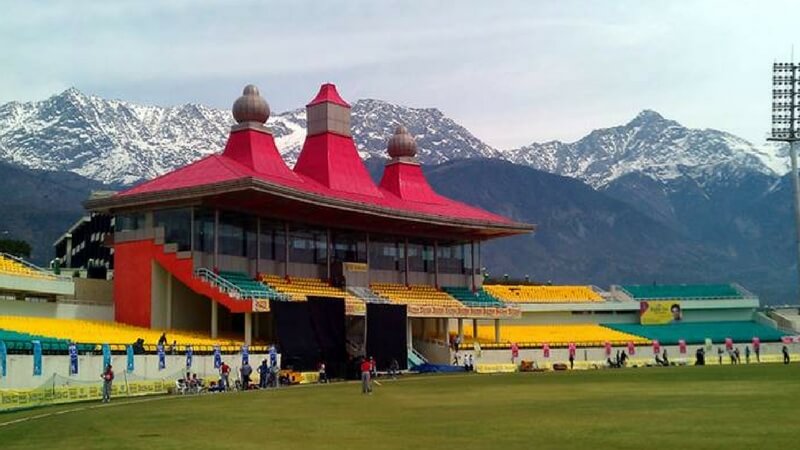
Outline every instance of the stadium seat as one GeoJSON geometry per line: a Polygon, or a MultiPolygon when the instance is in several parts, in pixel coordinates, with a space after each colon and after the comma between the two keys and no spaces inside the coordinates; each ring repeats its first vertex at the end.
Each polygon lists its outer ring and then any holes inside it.
{"type": "Polygon", "coordinates": [[[289,277],[267,274],[262,274],[260,278],[263,284],[276,291],[287,295],[294,301],[306,301],[309,296],[340,298],[345,300],[347,311],[362,312],[366,310],[364,302],[357,297],[349,293],[342,289],[332,286],[324,280],[317,278],[289,276],[289,277]]]}
{"type": "Polygon", "coordinates": [[[38,269],[20,259],[4,254],[0,253],[0,273],[8,275],[44,279],[54,279],[54,276],[38,269]]]}
{"type": "Polygon", "coordinates": [[[217,275],[240,289],[245,294],[249,297],[256,298],[275,298],[277,295],[276,291],[265,284],[255,280],[245,273],[228,271],[220,271],[217,275]]]}
{"type": "Polygon", "coordinates": [[[426,285],[408,285],[392,283],[373,283],[370,288],[379,295],[388,299],[393,303],[410,305],[444,307],[463,307],[463,304],[445,292],[439,290],[432,286],[426,285]]]}
{"type": "Polygon", "coordinates": [[[757,337],[764,342],[771,342],[780,341],[784,334],[778,330],[752,321],[726,321],[721,322],[694,322],[672,323],[664,325],[616,324],[604,324],[604,326],[621,332],[639,335],[652,340],[658,340],[661,344],[672,345],[677,344],[682,338],[688,344],[703,344],[706,338],[711,339],[713,343],[718,344],[729,338],[736,342],[751,342],[753,337],[757,337]]]}
{"type": "Polygon", "coordinates": [[[622,285],[621,289],[636,300],[650,300],[665,299],[696,300],[725,299],[743,299],[742,294],[733,286],[729,284],[712,284],[708,285],[622,285]]]}
{"type": "MultiPolygon", "coordinates": [[[[37,317],[5,316],[0,316],[0,337],[7,336],[10,341],[13,333],[24,340],[43,339],[64,343],[65,349],[68,342],[88,344],[132,344],[139,338],[144,339],[145,344],[155,345],[161,335],[162,330],[144,328],[113,322],[71,319],[61,319],[37,317]]],[[[212,339],[206,335],[189,331],[167,330],[166,335],[170,344],[174,341],[179,345],[207,346],[220,345],[241,345],[243,341],[232,339],[212,339]]]]}
{"type": "Polygon", "coordinates": [[[483,289],[491,295],[506,303],[581,303],[602,302],[603,298],[589,286],[578,286],[512,285],[484,285],[483,289]]]}
{"type": "Polygon", "coordinates": [[[476,307],[505,307],[505,304],[482,289],[479,289],[473,292],[469,287],[443,287],[443,290],[467,306],[476,307]]]}
{"type": "MultiPolygon", "coordinates": [[[[570,343],[582,346],[603,346],[605,342],[609,342],[613,345],[625,345],[629,342],[636,344],[647,344],[651,340],[631,333],[627,333],[594,324],[544,325],[528,325],[502,324],[500,328],[500,341],[505,344],[516,343],[522,346],[539,346],[546,343],[555,346],[565,346],[570,343]]],[[[478,343],[495,343],[495,330],[493,325],[478,326],[478,343]]],[[[466,343],[471,344],[473,340],[472,325],[467,322],[464,327],[464,338],[466,343]]]]}

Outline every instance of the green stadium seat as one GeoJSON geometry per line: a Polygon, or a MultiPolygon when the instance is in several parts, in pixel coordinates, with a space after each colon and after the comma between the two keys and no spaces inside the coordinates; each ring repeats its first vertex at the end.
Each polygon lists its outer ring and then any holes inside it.
{"type": "Polygon", "coordinates": [[[467,306],[488,307],[505,307],[505,304],[484,290],[480,289],[474,292],[469,287],[442,287],[443,290],[467,306]]]}
{"type": "Polygon", "coordinates": [[[637,300],[676,299],[687,300],[714,299],[743,299],[742,294],[733,286],[729,284],[711,284],[707,285],[624,285],[620,287],[633,298],[637,300]]]}
{"type": "Polygon", "coordinates": [[[765,342],[771,342],[780,341],[783,333],[776,329],[751,321],[729,321],[727,322],[686,322],[661,325],[621,324],[602,324],[609,329],[644,337],[651,340],[658,340],[661,344],[670,345],[676,345],[681,338],[688,344],[703,344],[707,337],[715,343],[724,342],[725,338],[730,338],[737,342],[750,342],[754,336],[765,342]]]}

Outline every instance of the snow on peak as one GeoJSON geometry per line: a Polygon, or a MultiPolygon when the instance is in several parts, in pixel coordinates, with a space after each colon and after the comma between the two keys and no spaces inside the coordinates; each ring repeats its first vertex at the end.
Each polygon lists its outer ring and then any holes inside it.
{"type": "Polygon", "coordinates": [[[574,143],[549,142],[541,144],[537,143],[509,151],[507,155],[510,161],[524,163],[542,170],[581,179],[596,187],[601,187],[626,174],[639,172],[658,180],[666,181],[683,176],[694,176],[701,168],[703,173],[713,173],[715,167],[724,172],[736,167],[771,175],[785,174],[786,158],[781,156],[779,149],[768,147],[757,147],[748,141],[727,133],[711,129],[700,130],[687,128],[651,110],[644,110],[626,125],[596,130],[574,143]]]}

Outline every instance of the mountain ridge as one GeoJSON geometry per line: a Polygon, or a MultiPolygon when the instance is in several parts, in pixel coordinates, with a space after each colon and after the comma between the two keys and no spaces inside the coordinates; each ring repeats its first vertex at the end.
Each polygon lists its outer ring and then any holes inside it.
{"type": "MultiPolygon", "coordinates": [[[[624,125],[598,129],[572,143],[553,140],[512,149],[497,149],[485,143],[436,108],[412,108],[375,99],[357,99],[352,108],[352,131],[359,152],[363,159],[385,157],[385,146],[396,125],[403,123],[417,140],[420,161],[427,164],[439,164],[453,159],[476,158],[499,158],[549,172],[581,179],[598,189],[627,173],[640,172],[659,180],[688,176],[696,177],[697,168],[713,169],[725,165],[779,176],[789,170],[785,149],[772,145],[759,147],[729,133],[711,129],[689,129],[651,109],[644,109],[624,125]]],[[[0,106],[0,160],[31,169],[71,171],[105,183],[129,184],[159,175],[223,149],[233,120],[229,110],[212,108],[197,103],[169,106],[146,105],[85,94],[72,87],[60,93],[36,102],[10,102],[0,106]]],[[[268,124],[276,139],[276,144],[289,165],[295,163],[305,137],[305,109],[299,108],[272,115],[268,124]]]]}

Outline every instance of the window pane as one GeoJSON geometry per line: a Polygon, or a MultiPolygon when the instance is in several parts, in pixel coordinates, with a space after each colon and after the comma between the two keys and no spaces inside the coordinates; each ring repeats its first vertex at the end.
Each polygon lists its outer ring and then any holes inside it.
{"type": "Polygon", "coordinates": [[[215,215],[214,210],[199,208],[195,210],[194,239],[194,250],[207,253],[214,253],[214,237],[215,215]]]}
{"type": "Polygon", "coordinates": [[[280,222],[270,221],[266,219],[261,219],[261,259],[272,260],[281,262],[285,261],[285,233],[284,224],[280,222]]]}
{"type": "Polygon", "coordinates": [[[144,213],[137,212],[135,213],[129,213],[116,215],[114,220],[115,224],[115,231],[130,231],[143,229],[145,225],[145,217],[144,213]]]}
{"type": "Polygon", "coordinates": [[[313,264],[325,264],[327,261],[327,232],[324,230],[307,228],[303,229],[290,227],[290,261],[293,262],[313,264]]]}
{"type": "Polygon", "coordinates": [[[235,256],[245,256],[245,235],[244,216],[238,213],[226,212],[221,212],[219,226],[219,254],[235,256]]]}
{"type": "Polygon", "coordinates": [[[187,251],[191,249],[191,208],[179,208],[175,209],[156,210],[153,214],[154,226],[164,228],[165,236],[164,234],[165,243],[173,243],[178,245],[178,251],[187,251]]]}

